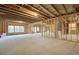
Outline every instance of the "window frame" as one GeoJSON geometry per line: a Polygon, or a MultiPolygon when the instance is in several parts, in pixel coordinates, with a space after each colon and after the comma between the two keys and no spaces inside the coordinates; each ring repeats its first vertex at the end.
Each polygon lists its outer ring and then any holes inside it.
{"type": "Polygon", "coordinates": [[[8,25],[8,33],[24,33],[25,32],[25,26],[24,25],[8,25]],[[14,31],[13,32],[9,32],[9,26],[13,26],[14,27],[14,31]],[[17,27],[16,26],[18,26],[19,28],[18,28],[18,31],[16,31],[16,29],[17,27]],[[22,28],[23,27],[23,31],[20,31],[22,28]],[[16,27],[16,28],[15,28],[16,27]]]}
{"type": "Polygon", "coordinates": [[[14,33],[16,31],[14,29],[16,28],[12,25],[8,25],[8,29],[8,33],[14,33]],[[13,26],[14,30],[13,28],[13,32],[11,32],[9,31],[11,28],[9,30],[9,26],[13,26]]]}

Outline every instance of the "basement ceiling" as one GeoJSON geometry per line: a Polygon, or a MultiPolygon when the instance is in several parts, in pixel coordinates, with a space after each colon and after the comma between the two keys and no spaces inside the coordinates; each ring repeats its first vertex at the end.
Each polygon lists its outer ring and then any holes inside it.
{"type": "Polygon", "coordinates": [[[35,22],[40,21],[44,19],[47,20],[45,19],[53,18],[64,15],[72,14],[73,13],[78,12],[79,8],[78,5],[79,7],[79,5],[69,4],[0,4],[0,13],[7,13],[7,15],[13,15],[24,18],[26,20],[24,21],[31,22],[35,22]]]}

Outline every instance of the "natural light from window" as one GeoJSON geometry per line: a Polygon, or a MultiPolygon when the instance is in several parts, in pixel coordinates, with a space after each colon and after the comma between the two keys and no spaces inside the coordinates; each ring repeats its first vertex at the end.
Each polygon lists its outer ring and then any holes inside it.
{"type": "Polygon", "coordinates": [[[8,33],[15,33],[24,32],[24,26],[17,26],[9,25],[8,28],[8,33]]]}

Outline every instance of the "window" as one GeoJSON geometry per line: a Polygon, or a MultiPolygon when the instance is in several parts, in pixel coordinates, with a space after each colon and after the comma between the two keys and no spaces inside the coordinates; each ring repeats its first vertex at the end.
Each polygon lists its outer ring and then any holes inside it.
{"type": "Polygon", "coordinates": [[[37,31],[39,32],[39,27],[37,27],[37,31]]]}
{"type": "Polygon", "coordinates": [[[35,25],[33,28],[32,26],[32,32],[36,33],[37,31],[37,29],[35,25]]]}
{"type": "Polygon", "coordinates": [[[15,26],[15,32],[20,32],[19,29],[20,31],[19,27],[20,26],[15,26]]]}
{"type": "Polygon", "coordinates": [[[69,24],[70,31],[71,30],[76,30],[76,24],[74,23],[73,23],[69,24]]]}
{"type": "Polygon", "coordinates": [[[75,34],[76,32],[76,23],[70,23],[69,26],[69,33],[71,34],[75,34]]]}
{"type": "Polygon", "coordinates": [[[40,31],[40,30],[39,26],[35,26],[33,27],[32,28],[32,32],[36,33],[40,31]]]}
{"type": "Polygon", "coordinates": [[[17,26],[9,25],[8,28],[8,33],[15,33],[24,32],[24,26],[17,26]]]}
{"type": "Polygon", "coordinates": [[[36,27],[34,27],[34,31],[36,34],[37,30],[36,27]]]}
{"type": "Polygon", "coordinates": [[[8,31],[9,33],[13,33],[14,31],[14,26],[13,25],[9,25],[8,27],[8,31]]]}
{"type": "Polygon", "coordinates": [[[19,26],[19,32],[24,32],[24,26],[19,26]]]}

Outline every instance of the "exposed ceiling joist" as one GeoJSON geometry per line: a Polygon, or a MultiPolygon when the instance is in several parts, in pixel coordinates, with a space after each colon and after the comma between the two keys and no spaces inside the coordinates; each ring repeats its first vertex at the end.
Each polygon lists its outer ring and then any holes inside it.
{"type": "MultiPolygon", "coordinates": [[[[36,21],[36,19],[32,17],[31,17],[28,15],[26,15],[22,13],[17,10],[9,8],[6,4],[6,6],[3,5],[1,5],[5,7],[5,9],[11,11],[9,12],[17,13],[24,16],[25,17],[29,17],[27,18],[34,20],[32,21],[36,21]]],[[[1,7],[1,6],[0,5],[0,7],[1,7]]],[[[2,7],[2,8],[3,8],[4,7],[2,7]]]]}
{"type": "MultiPolygon", "coordinates": [[[[11,8],[9,9],[11,9],[18,12],[19,10],[19,14],[20,13],[31,18],[32,18],[36,19],[35,18],[33,15],[26,13],[19,9],[13,8],[15,9],[11,8]]],[[[19,7],[21,6],[13,5],[19,7]]],[[[6,7],[10,8],[7,6],[6,6],[6,7]]]]}
{"type": "MultiPolygon", "coordinates": [[[[27,17],[25,17],[22,15],[15,13],[11,12],[7,10],[3,9],[0,8],[0,12],[6,13],[7,15],[14,16],[12,15],[19,16],[25,18],[27,17]]],[[[31,22],[33,21],[27,20],[24,21],[31,22]]],[[[27,19],[28,19],[29,18],[27,18],[27,19]]]]}
{"type": "MultiPolygon", "coordinates": [[[[22,6],[19,5],[15,5],[16,6],[19,7],[19,10],[18,11],[22,12],[22,13],[24,13],[30,16],[30,17],[34,17],[35,16],[29,13],[26,13],[25,10],[27,11],[27,9],[22,6]],[[22,9],[21,11],[20,9],[22,9]],[[23,10],[23,11],[22,10],[23,10]]],[[[32,12],[32,11],[31,11],[32,12]]]]}
{"type": "Polygon", "coordinates": [[[17,13],[11,10],[1,7],[0,6],[0,10],[2,10],[8,12],[9,14],[12,13],[10,14],[15,15],[23,17],[27,19],[27,17],[30,21],[31,23],[31,21],[34,22],[35,20],[26,16],[25,16],[22,14],[17,13]]]}
{"type": "Polygon", "coordinates": [[[62,5],[66,13],[68,13],[65,5],[64,4],[62,5]]]}
{"type": "Polygon", "coordinates": [[[42,12],[49,17],[48,18],[50,18],[50,16],[52,17],[51,15],[53,14],[50,15],[50,13],[41,6],[40,4],[38,4],[39,5],[39,7],[36,7],[34,5],[30,5],[42,12]],[[40,7],[40,8],[39,8],[40,7]]]}
{"type": "Polygon", "coordinates": [[[60,16],[61,14],[57,8],[52,4],[51,3],[52,8],[54,8],[57,12],[60,16]]]}
{"type": "MultiPolygon", "coordinates": [[[[4,8],[14,11],[14,12],[23,14],[24,13],[20,13],[22,12],[16,9],[17,8],[10,7],[7,5],[2,5],[3,7],[4,8]]],[[[1,7],[1,6],[0,5],[0,7],[1,7]]],[[[26,16],[26,15],[25,14],[25,16],[26,16]]]]}
{"type": "MultiPolygon", "coordinates": [[[[77,6],[74,8],[73,6],[75,5],[71,5],[72,6],[68,7],[70,5],[61,4],[62,5],[52,4],[47,5],[49,4],[45,5],[39,4],[38,5],[36,4],[32,5],[34,4],[26,4],[28,5],[24,4],[18,4],[20,5],[16,4],[7,4],[9,5],[5,4],[1,4],[3,5],[0,5],[0,11],[10,15],[10,14],[14,16],[14,15],[17,16],[24,18],[29,22],[35,22],[40,21],[44,19],[45,20],[51,18],[49,17],[53,18],[60,17],[64,17],[62,18],[65,22],[64,16],[68,15],[68,16],[72,14],[78,13],[79,12],[74,10],[76,9],[76,7],[78,8],[78,6],[77,6]],[[36,18],[34,15],[34,13],[37,13],[38,15],[36,18]],[[29,20],[26,19],[27,17],[28,19],[29,20]]],[[[78,10],[78,9],[77,9],[77,10],[78,10]]]]}
{"type": "Polygon", "coordinates": [[[48,12],[50,17],[54,17],[56,15],[54,15],[50,12],[41,4],[39,4],[42,8],[48,12]]]}
{"type": "Polygon", "coordinates": [[[25,8],[34,12],[36,12],[45,18],[47,18],[49,17],[37,9],[30,5],[19,5],[22,6],[25,8]]]}
{"type": "Polygon", "coordinates": [[[49,8],[47,8],[41,4],[40,4],[43,8],[53,15],[56,16],[58,16],[47,9],[49,8]]]}
{"type": "MultiPolygon", "coordinates": [[[[40,19],[41,21],[42,15],[41,17],[38,13],[34,12],[35,13],[39,15],[37,16],[32,15],[31,17],[32,17],[39,21],[40,19]]],[[[17,6],[28,10],[29,9],[22,7],[24,6],[16,5],[17,6]]],[[[44,16],[43,18],[45,18],[44,16]]],[[[33,13],[33,10],[32,11],[33,13]]]]}
{"type": "Polygon", "coordinates": [[[49,14],[36,7],[31,4],[29,5],[35,8],[44,14],[49,18],[50,17],[49,14]]]}

